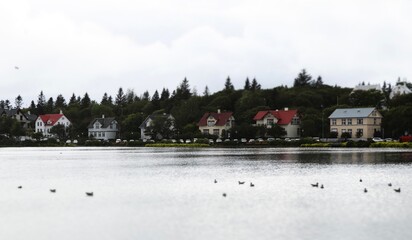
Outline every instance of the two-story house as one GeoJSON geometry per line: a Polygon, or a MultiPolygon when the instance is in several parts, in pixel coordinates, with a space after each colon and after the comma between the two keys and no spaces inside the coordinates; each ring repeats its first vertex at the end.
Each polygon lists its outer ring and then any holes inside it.
{"type": "Polygon", "coordinates": [[[204,114],[198,123],[199,130],[204,134],[217,135],[215,136],[223,137],[224,133],[234,126],[235,122],[235,120],[232,112],[220,112],[220,110],[217,111],[219,112],[208,112],[204,114]]]}
{"type": "Polygon", "coordinates": [[[151,132],[156,131],[156,138],[159,139],[171,137],[166,135],[172,135],[173,132],[175,128],[175,118],[170,114],[162,113],[164,114],[152,114],[147,117],[141,124],[139,127],[141,130],[141,139],[143,140],[147,140],[152,139],[152,135],[151,132]],[[158,131],[152,128],[163,128],[163,131],[158,131]],[[161,124],[163,126],[154,126],[157,124],[161,124]]]}
{"type": "Polygon", "coordinates": [[[26,129],[30,128],[30,122],[31,122],[27,115],[28,114],[23,113],[20,108],[13,108],[11,109],[0,109],[0,116],[6,116],[17,120],[21,125],[24,129],[26,129]]]}
{"type": "Polygon", "coordinates": [[[382,115],[374,108],[349,108],[345,109],[337,109],[329,116],[330,122],[330,132],[337,132],[339,137],[344,133],[349,133],[352,138],[373,138],[376,133],[381,132],[382,115]]]}
{"type": "Polygon", "coordinates": [[[102,140],[112,140],[117,138],[119,131],[120,128],[118,122],[112,117],[106,118],[103,114],[101,118],[96,118],[92,121],[90,123],[88,127],[88,136],[95,139],[102,140]]]}
{"type": "Polygon", "coordinates": [[[54,136],[52,135],[54,134],[50,133],[50,129],[55,126],[60,125],[64,126],[65,129],[69,127],[71,124],[70,120],[60,111],[60,113],[58,114],[49,114],[39,115],[36,120],[35,123],[35,132],[40,133],[42,133],[44,137],[49,137],[54,136]]]}
{"type": "Polygon", "coordinates": [[[264,126],[270,128],[277,125],[285,129],[286,133],[285,137],[292,138],[300,137],[301,133],[300,120],[296,110],[289,110],[288,108],[284,108],[284,110],[267,110],[258,112],[253,119],[255,122],[255,126],[264,126]]]}

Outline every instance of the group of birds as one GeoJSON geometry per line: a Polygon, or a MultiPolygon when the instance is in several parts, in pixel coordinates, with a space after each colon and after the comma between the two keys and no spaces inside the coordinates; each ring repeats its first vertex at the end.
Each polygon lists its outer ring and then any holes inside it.
{"type": "MultiPolygon", "coordinates": [[[[244,185],[245,183],[245,181],[238,181],[239,186],[240,185],[244,185]]],[[[251,181],[250,183],[250,187],[254,187],[255,186],[251,181]]],[[[228,195],[225,193],[223,193],[222,196],[225,197],[228,195]]],[[[215,179],[214,182],[215,184],[219,182],[215,179]]]]}
{"type": "MultiPolygon", "coordinates": [[[[319,183],[317,181],[315,184],[311,184],[312,187],[319,187],[319,183]]],[[[401,188],[397,188],[399,189],[393,189],[394,191],[399,193],[401,192],[401,188]]],[[[364,188],[364,193],[367,193],[368,192],[367,188],[364,188]]],[[[392,183],[388,183],[388,186],[391,187],[392,187],[392,183]]],[[[322,189],[324,188],[323,184],[321,184],[320,188],[322,189]]],[[[361,180],[360,178],[359,182],[363,182],[362,178],[361,180]]]]}
{"type": "MultiPolygon", "coordinates": [[[[93,192],[85,192],[86,194],[86,196],[89,196],[91,197],[95,194],[93,192]]],[[[51,194],[52,193],[56,193],[56,189],[50,189],[51,194]]],[[[21,189],[23,188],[21,185],[16,188],[21,189]]]]}

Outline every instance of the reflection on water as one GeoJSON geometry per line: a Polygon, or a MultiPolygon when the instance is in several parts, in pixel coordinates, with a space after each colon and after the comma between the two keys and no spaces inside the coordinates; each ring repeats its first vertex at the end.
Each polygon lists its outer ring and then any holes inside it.
{"type": "Polygon", "coordinates": [[[411,239],[412,193],[412,152],[406,150],[382,149],[203,149],[109,148],[4,148],[0,150],[0,239],[207,239],[392,239],[411,239]],[[310,187],[315,181],[324,184],[324,189],[310,187]],[[95,192],[92,198],[84,194],[89,191],[95,192]],[[399,187],[403,190],[398,194],[392,190],[399,187]],[[246,181],[245,185],[239,185],[237,181],[246,181]],[[50,188],[57,189],[56,193],[50,193],[50,188]],[[250,181],[256,185],[252,189],[249,185],[250,181]],[[368,193],[363,192],[364,187],[368,189],[368,193]]]}

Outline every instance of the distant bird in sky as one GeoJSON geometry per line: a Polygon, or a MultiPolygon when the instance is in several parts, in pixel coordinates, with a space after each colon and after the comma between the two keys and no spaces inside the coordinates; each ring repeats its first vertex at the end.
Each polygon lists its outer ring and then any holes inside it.
{"type": "Polygon", "coordinates": [[[17,70],[19,70],[19,67],[17,66],[13,67],[17,70]]]}
{"type": "Polygon", "coordinates": [[[312,187],[318,187],[318,182],[315,184],[311,184],[312,187]]]}
{"type": "Polygon", "coordinates": [[[246,182],[242,181],[244,182],[238,181],[239,185],[241,185],[245,183],[246,182]]]}
{"type": "Polygon", "coordinates": [[[401,189],[399,187],[398,189],[394,189],[394,191],[400,193],[401,191],[401,189]]]}
{"type": "Polygon", "coordinates": [[[94,195],[93,192],[86,192],[86,195],[89,196],[93,196],[94,195]]]}
{"type": "Polygon", "coordinates": [[[55,193],[56,191],[56,189],[50,189],[50,192],[55,193]]]}

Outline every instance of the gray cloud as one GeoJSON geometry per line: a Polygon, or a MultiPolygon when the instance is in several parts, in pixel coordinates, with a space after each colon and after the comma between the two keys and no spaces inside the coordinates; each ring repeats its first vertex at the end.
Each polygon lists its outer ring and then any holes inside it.
{"type": "Polygon", "coordinates": [[[186,75],[192,87],[202,92],[206,84],[213,92],[222,89],[226,78],[229,74],[236,88],[241,88],[246,77],[256,77],[265,89],[284,84],[290,86],[299,71],[304,67],[314,76],[321,75],[327,84],[351,87],[362,81],[374,83],[390,82],[394,83],[398,76],[407,77],[411,76],[412,30],[408,25],[412,18],[408,11],[412,4],[407,1],[328,1],[324,0],[306,1],[302,0],[280,1],[219,1],[215,0],[204,2],[177,0],[134,1],[130,0],[112,1],[81,1],[24,0],[0,2],[0,98],[13,100],[18,94],[22,95],[27,105],[42,89],[48,97],[54,97],[61,92],[67,99],[73,92],[82,96],[86,91],[94,99],[99,100],[104,92],[114,95],[119,87],[134,89],[139,94],[146,90],[150,92],[165,87],[173,90],[186,75]],[[13,68],[19,66],[19,71],[13,68]]]}

